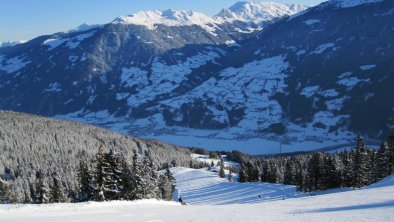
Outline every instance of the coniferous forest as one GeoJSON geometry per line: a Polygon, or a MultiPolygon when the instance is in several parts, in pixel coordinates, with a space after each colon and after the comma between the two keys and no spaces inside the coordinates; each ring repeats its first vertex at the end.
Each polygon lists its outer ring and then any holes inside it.
{"type": "Polygon", "coordinates": [[[305,192],[319,191],[324,190],[345,187],[359,188],[376,182],[394,173],[394,130],[386,141],[382,142],[379,149],[370,149],[365,146],[364,138],[360,136],[357,137],[355,147],[349,151],[345,150],[342,152],[332,154],[330,153],[314,153],[283,156],[255,158],[240,158],[242,162],[239,172],[239,182],[260,182],[278,183],[298,186],[299,190],[305,192]]]}

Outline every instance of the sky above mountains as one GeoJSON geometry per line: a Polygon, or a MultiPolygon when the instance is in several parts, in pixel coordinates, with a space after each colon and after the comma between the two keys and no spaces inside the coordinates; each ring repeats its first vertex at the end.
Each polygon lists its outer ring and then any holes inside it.
{"type": "MultiPolygon", "coordinates": [[[[11,40],[26,40],[31,39],[40,35],[51,34],[60,31],[65,31],[76,27],[83,23],[98,24],[102,24],[107,23],[119,16],[131,14],[138,11],[160,9],[160,10],[171,9],[188,9],[205,13],[209,15],[213,15],[219,12],[223,8],[227,8],[237,2],[237,0],[142,0],[77,0],[16,0],[0,0],[0,42],[11,40]]],[[[321,0],[276,0],[275,2],[294,4],[315,5],[323,1],[321,0]]]]}

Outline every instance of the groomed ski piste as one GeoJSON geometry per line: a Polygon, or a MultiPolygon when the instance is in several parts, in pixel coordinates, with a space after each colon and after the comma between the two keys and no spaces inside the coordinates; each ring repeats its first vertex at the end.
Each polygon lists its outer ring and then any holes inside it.
{"type": "Polygon", "coordinates": [[[175,200],[180,193],[182,199],[189,204],[185,206],[175,201],[168,201],[148,200],[74,203],[34,205],[0,205],[0,221],[8,222],[69,221],[92,221],[96,222],[107,221],[148,221],[152,222],[167,221],[266,221],[275,222],[302,221],[357,222],[368,221],[375,222],[394,221],[394,175],[368,187],[354,190],[348,189],[339,189],[313,195],[296,192],[296,187],[275,184],[261,183],[231,183],[224,179],[219,178],[217,172],[213,172],[206,169],[193,169],[176,167],[171,169],[177,181],[175,200]]]}

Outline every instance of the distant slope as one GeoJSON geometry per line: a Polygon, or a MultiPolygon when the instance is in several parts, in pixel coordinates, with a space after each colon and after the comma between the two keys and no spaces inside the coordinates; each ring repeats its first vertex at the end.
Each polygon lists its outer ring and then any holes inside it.
{"type": "Polygon", "coordinates": [[[257,203],[267,201],[280,200],[298,196],[304,196],[304,194],[298,194],[295,186],[277,184],[259,183],[237,183],[239,182],[230,183],[225,179],[219,178],[218,173],[212,172],[205,169],[192,169],[179,167],[171,169],[176,179],[177,190],[178,194],[182,196],[184,202],[194,205],[208,204],[219,205],[257,203]]]}
{"type": "Polygon", "coordinates": [[[192,159],[189,150],[187,149],[151,140],[145,140],[128,137],[103,129],[87,125],[75,123],[70,121],[51,119],[30,115],[0,111],[0,176],[11,184],[12,188],[17,194],[20,201],[24,201],[26,196],[30,196],[30,186],[34,184],[36,171],[42,170],[45,176],[50,177],[56,173],[64,183],[65,189],[74,189],[76,184],[76,174],[80,158],[91,160],[97,152],[100,144],[103,144],[106,150],[112,149],[125,154],[130,162],[133,149],[137,149],[140,154],[149,153],[156,166],[175,161],[177,165],[184,166],[188,166],[192,159]]]}

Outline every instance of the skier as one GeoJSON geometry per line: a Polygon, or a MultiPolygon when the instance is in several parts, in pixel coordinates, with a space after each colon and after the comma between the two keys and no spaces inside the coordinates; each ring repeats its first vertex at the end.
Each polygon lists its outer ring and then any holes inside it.
{"type": "Polygon", "coordinates": [[[181,195],[178,200],[179,200],[179,201],[182,205],[186,205],[187,204],[183,201],[181,195]]]}

